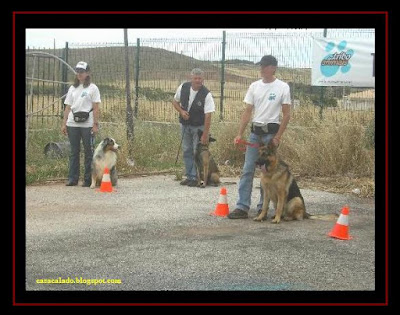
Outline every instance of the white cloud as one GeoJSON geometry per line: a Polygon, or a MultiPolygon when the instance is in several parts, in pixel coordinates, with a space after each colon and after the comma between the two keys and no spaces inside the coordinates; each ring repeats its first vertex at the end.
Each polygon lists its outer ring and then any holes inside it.
{"type": "Polygon", "coordinates": [[[72,28],[70,29],[26,29],[26,46],[33,47],[48,48],[52,48],[55,42],[56,48],[65,47],[65,42],[74,43],[94,43],[117,42],[123,42],[123,29],[76,29],[72,28]]]}
{"type": "MultiPolygon", "coordinates": [[[[123,29],[72,29],[26,29],[26,47],[43,48],[53,48],[55,44],[57,48],[65,47],[66,42],[76,44],[80,43],[84,44],[95,43],[123,43],[124,39],[123,34],[123,29]]],[[[211,37],[222,37],[223,30],[231,33],[244,32],[248,33],[255,32],[262,32],[266,29],[194,29],[128,29],[128,38],[129,42],[136,42],[136,38],[188,38],[211,37]]]]}

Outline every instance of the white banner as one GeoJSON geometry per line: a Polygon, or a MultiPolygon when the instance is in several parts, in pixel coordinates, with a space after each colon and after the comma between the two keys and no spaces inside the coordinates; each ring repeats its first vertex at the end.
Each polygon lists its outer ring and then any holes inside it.
{"type": "Polygon", "coordinates": [[[320,38],[313,41],[313,62],[311,80],[312,86],[341,86],[364,87],[375,87],[375,42],[374,38],[366,39],[336,39],[320,38]]]}

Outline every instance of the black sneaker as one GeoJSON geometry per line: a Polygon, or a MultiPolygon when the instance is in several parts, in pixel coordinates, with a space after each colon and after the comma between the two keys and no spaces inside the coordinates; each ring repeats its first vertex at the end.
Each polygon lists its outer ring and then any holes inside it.
{"type": "Polygon", "coordinates": [[[228,215],[228,218],[231,219],[247,219],[248,217],[248,213],[245,211],[241,209],[236,209],[228,215]]]}
{"type": "Polygon", "coordinates": [[[68,186],[75,186],[79,183],[70,181],[65,185],[68,186]]]}
{"type": "Polygon", "coordinates": [[[192,181],[190,179],[186,179],[182,181],[181,180],[180,185],[187,185],[192,181]]]}
{"type": "Polygon", "coordinates": [[[89,182],[84,182],[82,185],[82,187],[90,187],[91,185],[91,183],[89,182]]]}
{"type": "Polygon", "coordinates": [[[197,180],[190,180],[190,181],[187,185],[190,187],[197,187],[198,183],[197,180]]]}

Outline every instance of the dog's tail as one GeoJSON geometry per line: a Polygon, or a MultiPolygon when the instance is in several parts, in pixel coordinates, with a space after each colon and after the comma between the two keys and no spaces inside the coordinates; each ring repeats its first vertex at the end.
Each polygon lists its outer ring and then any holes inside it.
{"type": "MultiPolygon", "coordinates": [[[[308,213],[305,208],[304,220],[305,219],[319,220],[328,221],[332,221],[337,220],[338,216],[339,215],[332,213],[334,214],[323,214],[313,215],[308,213]]],[[[304,203],[304,200],[303,201],[304,203]]]]}

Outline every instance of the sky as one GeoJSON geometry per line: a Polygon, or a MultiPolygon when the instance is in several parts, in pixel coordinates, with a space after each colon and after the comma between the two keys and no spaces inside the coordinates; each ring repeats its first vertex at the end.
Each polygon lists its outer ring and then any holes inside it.
{"type": "MultiPolygon", "coordinates": [[[[66,42],[77,44],[78,43],[124,43],[123,29],[71,29],[26,29],[26,47],[43,48],[57,48],[64,48],[66,42]]],[[[258,33],[265,32],[267,29],[220,29],[214,28],[212,29],[128,29],[128,39],[129,43],[135,43],[137,38],[183,38],[222,37],[222,32],[225,30],[230,33],[258,33]]],[[[284,31],[283,29],[277,31],[284,31]]]]}
{"type": "MultiPolygon", "coordinates": [[[[262,28],[256,29],[212,28],[152,29],[132,28],[127,30],[129,44],[135,46],[138,37],[142,40],[142,45],[177,52],[190,57],[201,60],[211,60],[216,61],[221,59],[221,46],[223,30],[227,32],[227,42],[225,54],[226,59],[237,59],[257,62],[262,55],[271,54],[277,57],[281,66],[299,68],[311,68],[313,37],[323,37],[323,29],[268,29],[262,28]],[[172,39],[171,41],[165,39],[172,39]]],[[[110,44],[124,44],[124,29],[111,28],[83,29],[72,28],[64,29],[49,29],[26,29],[26,48],[37,50],[43,49],[64,48],[67,41],[70,48],[82,47],[86,44],[90,47],[108,46],[110,44]]],[[[374,32],[370,30],[354,29],[329,29],[328,35],[343,37],[374,36],[374,32]]]]}

